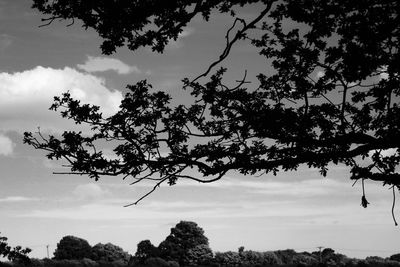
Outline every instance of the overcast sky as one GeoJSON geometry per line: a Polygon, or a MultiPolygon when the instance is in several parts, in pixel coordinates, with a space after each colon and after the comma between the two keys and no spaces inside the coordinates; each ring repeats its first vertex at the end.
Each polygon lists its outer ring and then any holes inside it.
{"type": "MultiPolygon", "coordinates": [[[[330,247],[341,253],[360,258],[370,255],[388,256],[399,252],[400,229],[394,226],[391,216],[392,193],[379,184],[366,183],[367,198],[371,204],[366,210],[360,206],[362,190],[359,183],[352,187],[347,168],[340,166],[330,166],[328,177],[322,178],[317,171],[303,167],[299,171],[258,177],[244,176],[231,172],[221,181],[206,186],[182,181],[173,187],[163,186],[138,206],[122,207],[137,199],[150,188],[148,184],[132,186],[118,178],[105,178],[96,183],[86,177],[57,175],[51,173],[60,169],[59,163],[46,160],[42,152],[22,144],[23,131],[35,131],[40,125],[42,132],[58,133],[72,125],[61,119],[57,113],[48,110],[54,96],[68,90],[81,101],[101,105],[103,113],[109,115],[116,111],[125,91],[125,86],[146,78],[156,89],[168,91],[178,102],[186,102],[181,90],[181,78],[196,76],[206,69],[208,63],[217,58],[223,48],[225,32],[233,21],[230,17],[213,16],[210,24],[203,24],[196,20],[186,28],[178,40],[169,44],[164,54],[154,54],[148,49],[141,49],[134,53],[123,48],[110,57],[101,56],[99,46],[101,42],[94,31],[85,31],[77,24],[67,28],[67,22],[55,22],[50,26],[39,28],[41,15],[30,8],[30,0],[0,0],[0,232],[14,245],[30,246],[33,250],[32,256],[41,258],[46,256],[46,244],[53,251],[58,241],[65,235],[74,235],[88,240],[90,244],[111,242],[134,254],[138,242],[149,238],[156,246],[169,234],[170,228],[181,220],[195,220],[204,230],[214,251],[237,250],[241,245],[248,249],[263,251],[290,248],[300,251],[315,251],[317,246],[330,247]]],[[[230,59],[223,64],[231,68],[230,76],[238,78],[248,69],[250,79],[269,66],[244,42],[234,49],[230,59]]],[[[241,16],[250,18],[256,15],[249,9],[241,16]]]]}

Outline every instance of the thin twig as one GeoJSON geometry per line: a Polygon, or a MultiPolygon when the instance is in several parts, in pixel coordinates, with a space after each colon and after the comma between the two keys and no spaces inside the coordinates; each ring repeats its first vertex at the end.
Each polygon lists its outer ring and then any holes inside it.
{"type": "Polygon", "coordinates": [[[214,66],[215,66],[223,61],[229,54],[234,43],[243,37],[244,33],[248,30],[255,27],[255,24],[259,22],[269,11],[271,8],[274,1],[270,1],[267,5],[267,6],[260,14],[260,15],[248,24],[242,19],[238,18],[236,18],[233,24],[227,32],[226,36],[227,44],[224,50],[220,56],[219,59],[213,62],[204,73],[201,74],[194,79],[193,78],[192,83],[203,77],[207,76],[214,66]],[[241,22],[243,24],[243,28],[242,29],[237,31],[236,35],[235,35],[231,41],[229,37],[231,31],[235,27],[237,22],[241,22]]]}
{"type": "Polygon", "coordinates": [[[128,207],[131,206],[136,205],[142,200],[148,196],[156,190],[157,188],[158,187],[169,178],[167,177],[166,177],[160,181],[155,185],[154,186],[152,189],[141,197],[135,202],[130,204],[124,205],[124,207],[128,207]]]}
{"type": "Polygon", "coordinates": [[[393,196],[392,211],[391,209],[393,219],[396,227],[397,225],[398,227],[398,224],[395,217],[394,212],[396,198],[395,197],[395,187],[393,184],[392,188],[393,196]]]}

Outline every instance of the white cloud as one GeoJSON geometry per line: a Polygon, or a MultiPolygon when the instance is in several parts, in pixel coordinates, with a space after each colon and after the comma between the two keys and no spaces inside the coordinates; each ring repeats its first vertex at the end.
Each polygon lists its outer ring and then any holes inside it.
{"type": "Polygon", "coordinates": [[[321,78],[325,76],[325,72],[323,71],[318,71],[316,75],[317,79],[321,78]]]}
{"type": "Polygon", "coordinates": [[[39,200],[36,198],[32,198],[20,196],[8,196],[10,197],[0,198],[0,202],[4,202],[8,203],[15,202],[22,202],[31,201],[35,201],[39,200]]]}
{"type": "Polygon", "coordinates": [[[397,153],[397,149],[395,148],[388,148],[390,149],[378,150],[373,150],[369,151],[368,155],[370,156],[368,157],[371,157],[378,151],[382,157],[387,157],[395,155],[397,153]]]}
{"type": "Polygon", "coordinates": [[[56,69],[39,66],[33,69],[21,72],[9,73],[0,73],[0,127],[4,130],[33,131],[39,126],[43,129],[48,130],[59,131],[66,128],[67,120],[61,119],[61,115],[57,112],[47,110],[53,102],[53,96],[59,96],[65,92],[70,91],[72,97],[80,100],[84,103],[99,105],[104,116],[108,116],[114,114],[118,109],[122,96],[121,92],[111,90],[106,87],[104,79],[90,74],[80,72],[72,68],[56,69]]]}
{"type": "Polygon", "coordinates": [[[102,72],[111,70],[115,71],[119,74],[126,74],[135,73],[140,74],[141,70],[136,66],[130,66],[123,62],[118,59],[113,58],[101,57],[95,57],[89,56],[84,64],[78,64],[77,67],[82,70],[89,72],[102,72]]]}
{"type": "Polygon", "coordinates": [[[73,193],[79,200],[86,199],[95,199],[103,197],[110,195],[110,192],[101,188],[98,184],[89,183],[89,184],[78,185],[74,190],[73,193]]]}
{"type": "Polygon", "coordinates": [[[246,180],[230,178],[226,178],[216,182],[203,184],[191,181],[179,181],[176,186],[192,186],[209,187],[220,188],[224,190],[228,188],[239,189],[242,191],[247,191],[252,193],[263,194],[271,196],[276,196],[276,195],[288,197],[314,197],[328,194],[332,194],[336,192],[342,192],[345,190],[352,190],[351,186],[351,182],[346,181],[344,182],[340,182],[336,180],[326,178],[314,179],[299,181],[290,181],[286,182],[258,179],[246,180]]]}
{"type": "Polygon", "coordinates": [[[382,218],[389,216],[385,210],[389,204],[385,202],[375,202],[369,208],[367,213],[358,203],[339,204],[324,202],[324,206],[317,203],[309,203],[300,198],[295,201],[274,201],[268,200],[254,201],[250,200],[246,201],[212,202],[174,202],[162,201],[125,208],[117,204],[97,203],[93,203],[72,207],[45,209],[37,209],[30,212],[19,215],[19,217],[38,218],[50,218],[54,219],[111,221],[132,220],[138,219],[145,220],[176,220],[176,218],[187,220],[224,219],[266,218],[280,218],[281,225],[294,224],[308,224],[312,223],[329,224],[336,220],[344,224],[351,224],[357,225],[368,220],[369,224],[382,224],[382,218]]]}
{"type": "Polygon", "coordinates": [[[389,77],[389,75],[387,71],[387,66],[383,66],[377,70],[381,73],[379,75],[381,80],[384,79],[382,80],[387,80],[389,77]]]}
{"type": "Polygon", "coordinates": [[[13,152],[13,150],[15,145],[10,138],[0,133],[0,155],[6,156],[10,156],[13,152]]]}
{"type": "Polygon", "coordinates": [[[167,46],[166,45],[166,49],[177,49],[183,47],[183,45],[184,45],[182,40],[187,37],[193,34],[194,30],[193,28],[186,28],[179,34],[177,40],[170,40],[167,46]]]}

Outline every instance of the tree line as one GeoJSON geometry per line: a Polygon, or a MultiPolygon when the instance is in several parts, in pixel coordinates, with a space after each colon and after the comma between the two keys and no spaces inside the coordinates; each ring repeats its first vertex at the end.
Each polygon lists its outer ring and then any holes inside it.
{"type": "MultiPolygon", "coordinates": [[[[208,239],[205,235],[204,230],[194,222],[188,221],[181,221],[172,228],[170,234],[156,247],[148,240],[140,241],[137,245],[136,253],[132,255],[125,251],[120,247],[111,243],[98,243],[92,247],[87,240],[72,235],[64,236],[58,243],[52,259],[29,259],[27,255],[31,249],[16,249],[23,257],[8,257],[13,263],[1,263],[0,267],[9,267],[21,265],[27,265],[35,267],[152,267],[208,266],[219,267],[228,266],[282,266],[290,267],[321,266],[335,266],[352,267],[387,266],[400,267],[400,254],[395,254],[387,258],[372,256],[363,260],[351,258],[336,252],[330,248],[312,252],[297,252],[292,249],[262,252],[247,250],[242,246],[236,251],[218,252],[213,252],[209,245],[208,239]]],[[[0,246],[0,255],[10,255],[4,253],[4,238],[0,246]]],[[[9,246],[8,250],[14,251],[9,246]]]]}

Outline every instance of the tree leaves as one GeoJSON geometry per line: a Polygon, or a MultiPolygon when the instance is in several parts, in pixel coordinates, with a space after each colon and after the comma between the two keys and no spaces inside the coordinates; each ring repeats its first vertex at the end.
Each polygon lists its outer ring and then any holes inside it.
{"type": "Polygon", "coordinates": [[[232,169],[244,174],[269,173],[275,174],[279,171],[295,170],[302,164],[318,169],[322,175],[326,176],[329,164],[343,164],[349,167],[350,179],[369,179],[400,188],[397,171],[399,163],[400,115],[398,100],[400,96],[399,51],[400,44],[399,1],[354,1],[266,1],[179,1],[167,4],[156,1],[124,2],[111,8],[107,1],[87,1],[83,2],[35,0],[34,7],[54,18],[70,19],[75,18],[82,20],[85,26],[95,29],[104,40],[103,53],[110,54],[118,47],[126,44],[131,51],[143,46],[151,46],[154,51],[162,52],[169,40],[175,39],[196,14],[201,14],[206,22],[214,11],[235,15],[234,8],[260,2],[267,6],[254,21],[247,22],[236,16],[233,21],[244,24],[236,37],[230,40],[228,30],[226,47],[218,60],[210,64],[208,71],[194,79],[183,78],[184,89],[189,91],[193,97],[192,103],[170,104],[171,97],[166,92],[155,92],[145,80],[129,86],[130,91],[122,102],[119,111],[109,118],[103,118],[98,107],[80,103],[67,93],[56,99],[51,109],[60,111],[62,116],[91,126],[93,133],[86,135],[74,132],[66,132],[60,137],[26,133],[24,141],[36,148],[46,150],[50,159],[66,158],[71,174],[86,174],[97,179],[102,175],[133,177],[133,183],[149,180],[155,182],[152,192],[162,183],[174,184],[180,179],[190,179],[201,182],[211,182],[219,179],[232,169]],[[257,87],[249,87],[245,77],[228,86],[224,78],[228,68],[212,69],[227,57],[238,39],[249,40],[251,31],[259,31],[250,42],[272,66],[273,72],[260,70],[257,87]],[[113,146],[114,159],[106,158],[97,147],[104,140],[113,146]],[[395,152],[391,157],[382,155],[389,148],[395,152]],[[262,22],[264,12],[267,18],[262,22]],[[371,151],[378,151],[371,156],[371,151]]]}

